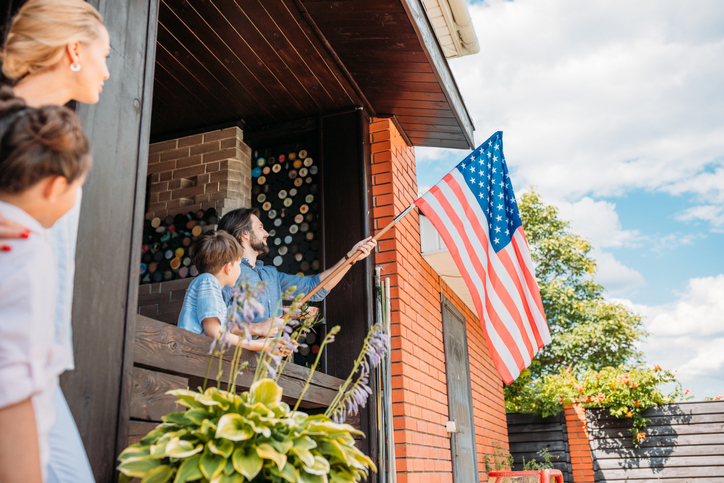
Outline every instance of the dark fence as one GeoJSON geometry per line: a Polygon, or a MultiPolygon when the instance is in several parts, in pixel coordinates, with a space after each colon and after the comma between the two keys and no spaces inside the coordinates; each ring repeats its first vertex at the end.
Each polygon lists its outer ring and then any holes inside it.
{"type": "Polygon", "coordinates": [[[507,414],[507,421],[510,447],[510,451],[514,459],[514,470],[523,470],[523,461],[535,460],[542,463],[542,457],[536,453],[544,449],[548,450],[555,469],[561,470],[565,483],[572,483],[571,468],[565,417],[565,413],[561,412],[554,416],[544,418],[534,414],[507,414]]]}
{"type": "Polygon", "coordinates": [[[650,421],[647,426],[647,438],[641,449],[634,449],[631,438],[631,420],[612,418],[606,409],[587,410],[587,418],[596,482],[661,483],[672,482],[724,482],[724,401],[670,404],[650,409],[643,413],[650,421]]]}

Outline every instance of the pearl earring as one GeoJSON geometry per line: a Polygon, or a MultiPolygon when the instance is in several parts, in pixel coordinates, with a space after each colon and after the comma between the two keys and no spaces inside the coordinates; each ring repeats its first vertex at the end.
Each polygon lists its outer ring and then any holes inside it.
{"type": "Polygon", "coordinates": [[[70,66],[70,70],[74,72],[77,72],[81,70],[81,65],[78,63],[72,63],[70,66]]]}

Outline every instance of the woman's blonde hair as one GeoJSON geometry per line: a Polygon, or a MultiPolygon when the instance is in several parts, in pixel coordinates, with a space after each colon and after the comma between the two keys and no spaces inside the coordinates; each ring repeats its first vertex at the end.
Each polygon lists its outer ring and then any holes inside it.
{"type": "Polygon", "coordinates": [[[25,76],[57,63],[62,57],[68,43],[79,41],[88,43],[98,39],[100,34],[99,25],[103,25],[103,19],[96,9],[84,0],[29,0],[20,9],[13,19],[4,45],[0,57],[2,61],[2,70],[6,77],[12,80],[18,80],[25,76]]]}

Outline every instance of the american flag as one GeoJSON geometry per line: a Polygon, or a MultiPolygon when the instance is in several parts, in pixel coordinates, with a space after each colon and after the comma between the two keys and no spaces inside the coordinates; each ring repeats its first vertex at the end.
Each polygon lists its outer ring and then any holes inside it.
{"type": "Polygon", "coordinates": [[[424,215],[428,217],[444,241],[468,287],[484,330],[495,366],[506,384],[512,383],[529,364],[539,349],[551,341],[532,262],[503,153],[502,132],[497,132],[462,161],[436,185],[415,202],[424,215]]]}

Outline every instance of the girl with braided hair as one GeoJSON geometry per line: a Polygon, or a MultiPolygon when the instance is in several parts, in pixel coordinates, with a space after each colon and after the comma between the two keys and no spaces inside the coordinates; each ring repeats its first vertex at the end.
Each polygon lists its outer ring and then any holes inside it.
{"type": "Polygon", "coordinates": [[[50,455],[48,436],[55,419],[55,396],[59,376],[65,369],[65,348],[56,342],[53,318],[57,280],[52,250],[46,239],[46,230],[50,228],[75,205],[77,193],[91,164],[89,145],[73,112],[63,107],[49,106],[33,109],[14,96],[9,88],[3,87],[0,91],[0,215],[26,227],[29,232],[26,239],[8,240],[13,249],[0,252],[0,428],[0,482],[44,482],[50,455]]]}

